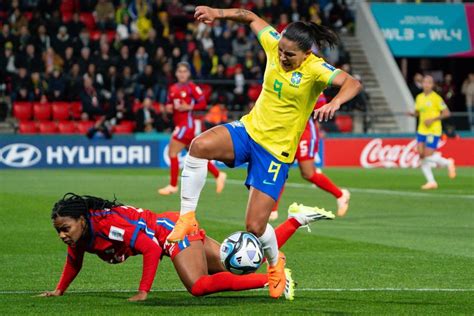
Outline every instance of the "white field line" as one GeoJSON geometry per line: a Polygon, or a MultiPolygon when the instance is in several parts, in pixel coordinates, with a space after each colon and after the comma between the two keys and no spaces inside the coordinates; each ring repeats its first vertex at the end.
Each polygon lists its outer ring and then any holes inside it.
{"type": "MultiPolygon", "coordinates": [[[[461,195],[439,194],[431,194],[419,192],[401,191],[395,190],[373,189],[351,188],[347,188],[352,192],[356,192],[372,194],[376,194],[389,195],[417,197],[432,198],[449,198],[474,199],[474,195],[461,195]]],[[[314,185],[308,184],[287,182],[285,185],[286,187],[297,188],[310,189],[314,189],[314,185]]],[[[226,184],[239,185],[244,185],[244,180],[227,179],[226,184]]]]}
{"type": "MultiPolygon", "coordinates": [[[[474,292],[474,288],[296,288],[295,291],[310,292],[474,292]]],[[[101,290],[71,290],[66,293],[84,294],[89,293],[102,293],[106,292],[113,293],[134,293],[138,290],[126,289],[105,289],[101,290]]],[[[32,295],[41,293],[41,291],[27,290],[9,290],[1,291],[0,289],[0,295],[15,294],[30,294],[32,295]]],[[[163,293],[170,292],[188,292],[184,289],[157,289],[155,290],[151,290],[151,292],[163,293]]],[[[266,291],[266,289],[257,289],[251,291],[266,291]]]]}

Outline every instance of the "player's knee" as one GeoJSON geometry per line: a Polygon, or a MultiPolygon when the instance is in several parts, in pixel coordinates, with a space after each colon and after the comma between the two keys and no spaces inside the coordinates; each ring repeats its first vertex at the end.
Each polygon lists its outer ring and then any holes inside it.
{"type": "Polygon", "coordinates": [[[246,230],[251,233],[258,237],[262,236],[264,234],[266,227],[266,223],[247,222],[246,225],[246,230]]]}
{"type": "Polygon", "coordinates": [[[206,140],[207,139],[201,137],[197,137],[192,141],[189,152],[191,156],[199,158],[208,158],[208,156],[210,152],[210,142],[206,140]]]}

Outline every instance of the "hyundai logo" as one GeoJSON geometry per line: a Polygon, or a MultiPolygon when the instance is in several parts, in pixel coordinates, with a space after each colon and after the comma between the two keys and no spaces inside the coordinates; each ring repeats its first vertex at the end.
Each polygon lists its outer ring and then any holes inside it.
{"type": "Polygon", "coordinates": [[[24,143],[17,143],[8,145],[0,149],[0,162],[6,165],[11,167],[22,168],[30,167],[36,164],[40,161],[41,157],[41,153],[39,149],[32,145],[24,143]]]}

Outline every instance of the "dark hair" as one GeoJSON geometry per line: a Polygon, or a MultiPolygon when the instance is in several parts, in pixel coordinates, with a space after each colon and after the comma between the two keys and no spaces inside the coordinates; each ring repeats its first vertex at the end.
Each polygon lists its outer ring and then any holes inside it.
{"type": "Polygon", "coordinates": [[[326,46],[330,47],[334,47],[339,41],[337,34],[329,28],[322,25],[319,25],[313,22],[307,22],[297,21],[289,24],[282,33],[282,36],[288,39],[297,43],[299,48],[303,51],[311,50],[314,44],[318,50],[326,46]]]}
{"type": "Polygon", "coordinates": [[[77,219],[79,219],[82,215],[85,219],[89,217],[89,210],[92,209],[97,210],[101,210],[107,208],[111,208],[115,206],[123,205],[115,200],[110,201],[97,197],[85,195],[81,196],[74,193],[66,193],[63,198],[56,202],[52,209],[51,218],[53,220],[59,216],[64,217],[71,217],[77,219]]]}

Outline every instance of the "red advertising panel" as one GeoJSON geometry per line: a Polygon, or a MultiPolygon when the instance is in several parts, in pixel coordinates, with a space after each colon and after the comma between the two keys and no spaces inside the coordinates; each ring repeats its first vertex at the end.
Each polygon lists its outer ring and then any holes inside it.
{"type": "MultiPolygon", "coordinates": [[[[408,168],[418,167],[419,163],[419,156],[416,150],[416,140],[409,138],[329,138],[324,140],[324,166],[358,166],[366,168],[375,168],[379,167],[388,168],[408,168]]],[[[457,139],[449,139],[440,142],[438,150],[446,157],[454,158],[458,166],[474,166],[474,138],[459,138],[457,139]]]]}

